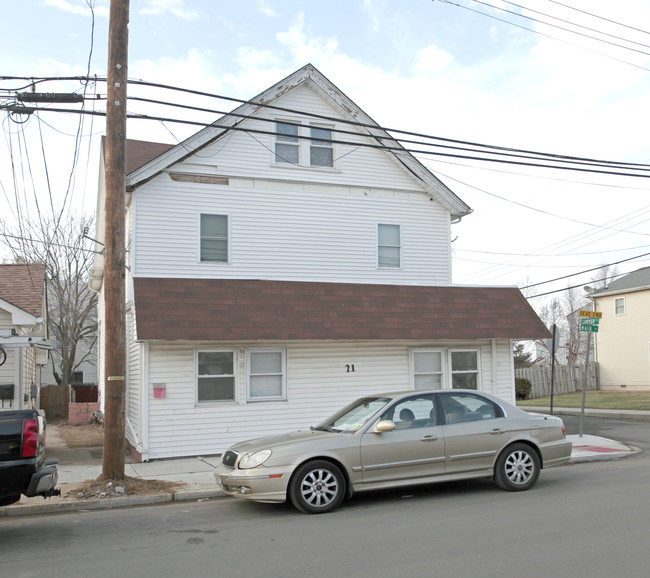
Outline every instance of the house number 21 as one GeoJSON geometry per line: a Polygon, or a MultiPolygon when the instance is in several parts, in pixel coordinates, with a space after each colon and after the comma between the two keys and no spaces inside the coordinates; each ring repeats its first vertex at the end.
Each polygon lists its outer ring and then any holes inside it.
{"type": "Polygon", "coordinates": [[[354,364],[347,364],[345,365],[346,373],[348,373],[355,372],[355,368],[354,364]]]}

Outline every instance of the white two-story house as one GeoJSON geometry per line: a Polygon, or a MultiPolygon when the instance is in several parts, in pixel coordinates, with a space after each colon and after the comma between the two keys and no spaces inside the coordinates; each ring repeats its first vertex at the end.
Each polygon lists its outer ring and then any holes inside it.
{"type": "MultiPolygon", "coordinates": [[[[516,288],[451,286],[451,225],[472,210],[314,67],[307,65],[177,146],[130,140],[127,151],[127,352],[126,436],[140,460],[219,453],[233,443],[256,435],[309,427],[355,398],[370,393],[419,388],[474,388],[514,400],[513,340],[548,337],[547,330],[516,288]]],[[[100,178],[97,239],[103,240],[104,188],[100,178]]],[[[98,255],[90,284],[102,292],[103,258],[98,255]]],[[[104,381],[102,357],[104,321],[100,312],[100,383],[104,381]]]]}

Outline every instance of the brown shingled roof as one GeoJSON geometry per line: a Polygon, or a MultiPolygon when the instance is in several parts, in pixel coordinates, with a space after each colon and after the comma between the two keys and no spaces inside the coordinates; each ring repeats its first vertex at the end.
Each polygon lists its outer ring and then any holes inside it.
{"type": "Polygon", "coordinates": [[[46,265],[40,264],[0,264],[0,298],[36,317],[43,317],[45,313],[43,309],[43,303],[45,288],[45,279],[46,265]]]}
{"type": "Polygon", "coordinates": [[[146,278],[134,278],[138,340],[217,340],[221,341],[268,340],[431,340],[503,338],[526,339],[550,337],[548,331],[518,289],[501,287],[437,287],[243,280],[146,278]]]}

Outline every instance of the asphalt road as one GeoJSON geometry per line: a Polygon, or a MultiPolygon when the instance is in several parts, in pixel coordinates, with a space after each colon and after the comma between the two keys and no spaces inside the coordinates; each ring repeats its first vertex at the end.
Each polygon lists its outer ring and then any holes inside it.
{"type": "MultiPolygon", "coordinates": [[[[287,505],[256,504],[226,499],[197,503],[2,519],[0,523],[0,577],[188,577],[382,577],[469,576],[475,577],[545,576],[647,576],[648,553],[647,540],[650,499],[650,455],[646,452],[620,460],[564,466],[543,471],[537,486],[525,493],[500,492],[489,480],[434,485],[414,490],[360,494],[332,514],[313,516],[299,514],[287,505]]],[[[585,433],[614,437],[618,431],[629,444],[649,446],[649,424],[600,420],[585,426],[585,433]]],[[[579,422],[566,419],[570,432],[579,422]]]]}

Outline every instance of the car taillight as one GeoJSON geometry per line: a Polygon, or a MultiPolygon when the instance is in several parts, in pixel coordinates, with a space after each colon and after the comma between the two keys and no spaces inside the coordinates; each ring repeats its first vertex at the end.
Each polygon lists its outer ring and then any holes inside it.
{"type": "Polygon", "coordinates": [[[566,437],[566,427],[563,423],[562,427],[562,431],[564,436],[566,437]]]}
{"type": "Polygon", "coordinates": [[[25,422],[23,438],[23,448],[22,457],[24,458],[37,456],[38,450],[38,445],[39,425],[37,419],[27,419],[25,422]]]}

